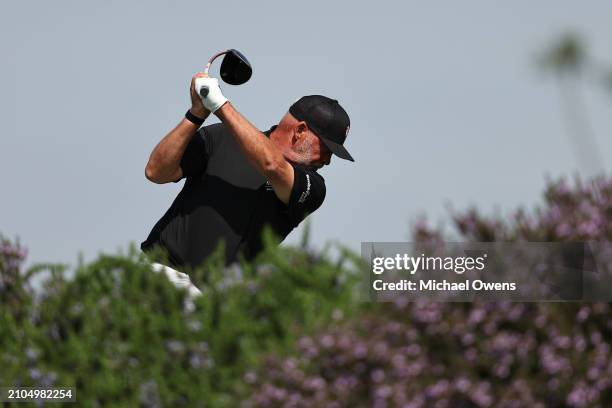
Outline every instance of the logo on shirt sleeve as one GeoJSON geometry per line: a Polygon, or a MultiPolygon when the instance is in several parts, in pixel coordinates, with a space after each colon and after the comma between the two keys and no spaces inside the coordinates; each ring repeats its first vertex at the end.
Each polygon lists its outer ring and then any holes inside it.
{"type": "Polygon", "coordinates": [[[298,201],[298,202],[303,204],[309,195],[310,194],[311,184],[309,174],[306,174],[306,182],[307,182],[306,186],[306,190],[303,192],[302,193],[298,201]]]}

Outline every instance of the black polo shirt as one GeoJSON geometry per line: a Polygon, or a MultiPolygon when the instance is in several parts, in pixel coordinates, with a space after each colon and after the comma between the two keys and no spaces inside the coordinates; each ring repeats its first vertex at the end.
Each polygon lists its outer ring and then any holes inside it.
{"type": "MultiPolygon", "coordinates": [[[[294,164],[294,182],[288,205],[279,200],[266,178],[253,167],[240,149],[234,137],[224,125],[220,123],[201,128],[188,145],[180,163],[186,181],[182,189],[166,213],[155,225],[146,240],[140,246],[145,251],[159,245],[168,252],[170,266],[180,269],[197,267],[215,250],[222,239],[225,244],[225,259],[228,264],[238,259],[241,253],[246,259],[252,259],[262,248],[261,234],[265,225],[269,225],[282,240],[310,213],[316,210],[323,202],[326,190],[324,180],[317,172],[294,164]]],[[[263,134],[269,136],[275,126],[263,134]]]]}

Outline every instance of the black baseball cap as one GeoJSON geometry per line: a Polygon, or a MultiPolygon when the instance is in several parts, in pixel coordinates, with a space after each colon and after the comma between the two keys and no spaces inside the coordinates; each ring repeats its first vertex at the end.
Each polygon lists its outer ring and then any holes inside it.
{"type": "Polygon", "coordinates": [[[301,98],[297,101],[289,108],[289,112],[298,120],[306,122],[308,126],[323,142],[333,154],[343,159],[354,161],[353,158],[343,145],[350,128],[350,120],[348,114],[340,105],[338,101],[321,95],[308,95],[301,98]]]}

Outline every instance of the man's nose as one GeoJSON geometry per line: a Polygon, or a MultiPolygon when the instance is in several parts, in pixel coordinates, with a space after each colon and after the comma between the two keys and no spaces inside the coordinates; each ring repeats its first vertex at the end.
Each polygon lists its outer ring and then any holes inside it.
{"type": "Polygon", "coordinates": [[[326,152],[323,156],[322,159],[322,163],[323,161],[324,165],[329,165],[331,158],[331,154],[330,152],[326,152]]]}
{"type": "Polygon", "coordinates": [[[327,165],[329,165],[330,162],[330,158],[328,157],[322,157],[316,162],[315,166],[318,168],[321,168],[327,165]]]}

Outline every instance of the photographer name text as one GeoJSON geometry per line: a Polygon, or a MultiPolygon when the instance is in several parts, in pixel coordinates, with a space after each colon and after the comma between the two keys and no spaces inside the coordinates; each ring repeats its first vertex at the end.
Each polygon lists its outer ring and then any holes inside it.
{"type": "Polygon", "coordinates": [[[407,254],[397,254],[392,257],[376,257],[371,259],[372,272],[377,278],[372,281],[372,288],[376,291],[498,291],[515,291],[517,287],[515,282],[487,282],[480,279],[465,279],[461,281],[441,279],[421,279],[415,280],[403,279],[387,282],[380,278],[383,273],[388,271],[403,272],[413,276],[418,272],[451,272],[457,275],[461,275],[467,272],[484,272],[486,266],[487,254],[481,256],[473,257],[469,256],[453,257],[429,256],[422,254],[418,256],[411,256],[407,254]]]}
{"type": "Polygon", "coordinates": [[[466,291],[470,290],[483,291],[516,291],[516,284],[513,282],[485,282],[479,279],[473,280],[467,279],[461,282],[451,282],[444,280],[439,281],[432,279],[426,280],[422,279],[418,281],[402,280],[394,282],[385,282],[380,279],[372,281],[372,288],[377,291],[466,291]]]}

